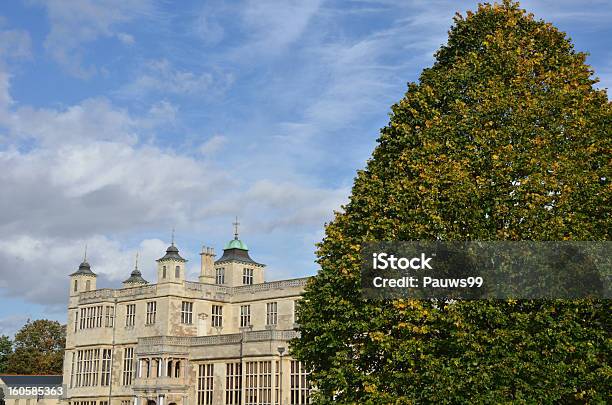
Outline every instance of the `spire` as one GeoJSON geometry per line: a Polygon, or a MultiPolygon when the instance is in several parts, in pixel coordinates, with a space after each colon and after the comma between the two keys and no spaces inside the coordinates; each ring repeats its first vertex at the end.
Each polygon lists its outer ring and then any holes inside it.
{"type": "Polygon", "coordinates": [[[239,239],[239,228],[240,223],[238,220],[238,215],[237,217],[236,215],[235,220],[232,224],[234,227],[234,238],[227,243],[224,249],[224,250],[231,249],[235,249],[235,248],[247,251],[248,249],[247,245],[239,239]]]}
{"type": "Polygon", "coordinates": [[[80,275],[84,275],[97,276],[92,272],[90,264],[87,261],[87,244],[85,244],[84,252],[83,256],[83,260],[79,267],[77,271],[71,274],[71,276],[80,275]]]}
{"type": "Polygon", "coordinates": [[[135,259],[135,267],[131,274],[129,278],[122,283],[127,284],[149,284],[146,280],[142,278],[142,273],[138,270],[138,266],[139,252],[136,252],[135,259]]]}
{"type": "Polygon", "coordinates": [[[231,223],[234,225],[234,238],[227,243],[224,248],[224,252],[221,258],[214,263],[229,261],[238,261],[248,263],[259,264],[251,259],[248,253],[248,249],[247,245],[243,241],[239,239],[238,227],[240,224],[236,216],[235,222],[231,223]]]}
{"type": "Polygon", "coordinates": [[[157,260],[158,261],[169,260],[177,260],[185,262],[186,260],[180,256],[179,251],[179,250],[175,245],[175,228],[173,228],[172,231],[172,238],[171,245],[167,248],[166,253],[163,257],[157,260]]]}
{"type": "Polygon", "coordinates": [[[234,238],[227,243],[223,249],[223,256],[218,260],[214,263],[220,263],[230,261],[237,261],[245,263],[250,263],[260,265],[260,264],[254,261],[249,255],[249,249],[246,244],[239,238],[238,227],[241,224],[238,221],[238,216],[232,224],[234,227],[234,238]]]}
{"type": "Polygon", "coordinates": [[[238,226],[241,224],[238,221],[238,216],[235,217],[235,222],[233,222],[234,228],[234,240],[239,240],[238,226]]]}

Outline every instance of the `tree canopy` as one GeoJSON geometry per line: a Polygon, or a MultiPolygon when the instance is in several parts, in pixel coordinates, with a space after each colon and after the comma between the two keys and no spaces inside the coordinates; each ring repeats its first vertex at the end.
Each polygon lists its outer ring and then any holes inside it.
{"type": "Polygon", "coordinates": [[[605,90],[593,88],[596,81],[583,53],[576,51],[567,36],[549,23],[536,19],[514,2],[506,1],[500,4],[480,4],[476,12],[456,16],[446,44],[437,51],[433,66],[424,70],[417,83],[410,83],[404,97],[392,107],[389,124],[382,129],[374,151],[364,170],[358,171],[349,201],[326,227],[326,234],[317,251],[320,270],[307,287],[298,309],[301,337],[293,342],[292,353],[310,368],[316,403],[391,403],[610,402],[611,304],[605,300],[468,300],[455,302],[406,300],[372,301],[360,297],[360,249],[363,242],[399,240],[609,240],[612,227],[610,169],[612,107],[605,90]]]}
{"type": "Polygon", "coordinates": [[[0,373],[4,373],[6,371],[8,359],[9,356],[12,352],[12,342],[9,337],[5,335],[1,335],[0,338],[0,373]]]}
{"type": "Polygon", "coordinates": [[[64,348],[65,346],[65,327],[55,321],[45,320],[39,320],[29,321],[16,334],[13,344],[14,350],[8,355],[5,372],[13,374],[62,374],[64,348]]]}

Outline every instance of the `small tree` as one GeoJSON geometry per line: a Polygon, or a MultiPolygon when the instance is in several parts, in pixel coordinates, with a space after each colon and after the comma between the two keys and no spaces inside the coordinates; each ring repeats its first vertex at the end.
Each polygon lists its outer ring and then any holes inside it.
{"type": "Polygon", "coordinates": [[[28,321],[15,336],[14,345],[14,351],[8,357],[6,372],[17,374],[62,374],[63,358],[65,343],[65,327],[55,321],[45,320],[40,320],[32,321],[28,321]]]}
{"type": "Polygon", "coordinates": [[[390,123],[383,129],[365,170],[358,172],[348,204],[326,228],[326,236],[317,251],[320,270],[307,287],[298,310],[301,338],[292,343],[293,354],[310,368],[316,403],[402,404],[407,403],[531,403],[610,402],[610,322],[611,304],[609,300],[460,301],[453,304],[417,300],[369,301],[360,297],[360,247],[363,242],[397,240],[609,240],[612,227],[610,168],[612,109],[604,90],[596,90],[584,53],[575,52],[567,36],[548,23],[539,21],[510,0],[498,5],[482,4],[475,13],[456,16],[447,43],[436,54],[434,66],[424,70],[418,83],[410,83],[405,97],[392,107],[390,123]]]}

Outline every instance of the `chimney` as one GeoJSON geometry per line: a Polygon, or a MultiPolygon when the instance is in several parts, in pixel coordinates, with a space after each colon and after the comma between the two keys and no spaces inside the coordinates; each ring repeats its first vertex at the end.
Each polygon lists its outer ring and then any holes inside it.
{"type": "Polygon", "coordinates": [[[214,284],[215,280],[214,269],[214,260],[215,256],[214,249],[211,247],[203,246],[200,254],[201,258],[201,270],[199,278],[199,282],[204,283],[210,284],[214,284]]]}

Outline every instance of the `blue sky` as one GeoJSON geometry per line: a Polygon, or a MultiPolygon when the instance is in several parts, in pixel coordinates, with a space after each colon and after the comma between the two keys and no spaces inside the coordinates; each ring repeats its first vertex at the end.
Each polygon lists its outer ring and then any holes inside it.
{"type": "MultiPolygon", "coordinates": [[[[240,233],[255,260],[268,264],[268,280],[315,274],[314,244],[322,239],[324,224],[347,199],[355,172],[363,167],[374,146],[379,129],[386,124],[390,105],[401,98],[409,81],[416,81],[421,70],[432,64],[434,51],[445,41],[454,13],[476,8],[474,1],[328,1],[318,0],[177,2],[140,0],[24,0],[0,4],[0,268],[0,333],[12,334],[28,318],[46,317],[64,322],[69,273],[77,268],[87,243],[91,266],[99,274],[98,287],[117,287],[131,272],[135,253],[140,251],[143,276],[154,283],[154,263],[169,243],[172,227],[176,227],[176,242],[189,261],[191,278],[197,277],[201,245],[214,246],[218,253],[232,236],[233,216],[240,216],[240,233]]],[[[612,5],[610,1],[522,1],[522,6],[567,32],[579,50],[591,53],[588,59],[606,89],[612,82],[611,18],[612,5]]]]}

